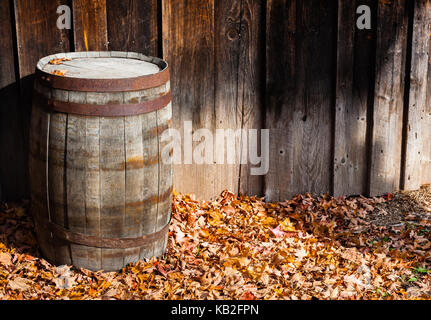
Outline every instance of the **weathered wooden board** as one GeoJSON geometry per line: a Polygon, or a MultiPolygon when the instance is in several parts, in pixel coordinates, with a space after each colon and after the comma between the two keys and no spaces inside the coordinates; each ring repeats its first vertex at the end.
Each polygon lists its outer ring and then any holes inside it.
{"type": "MultiPolygon", "coordinates": [[[[159,161],[159,148],[158,137],[153,133],[157,131],[157,113],[148,113],[141,115],[142,127],[142,136],[143,154],[145,159],[149,159],[144,163],[144,189],[143,196],[144,200],[143,205],[143,209],[145,213],[141,217],[142,234],[149,234],[155,232],[157,227],[154,223],[157,219],[158,207],[152,200],[158,198],[159,184],[159,171],[158,167],[159,161]]],[[[154,252],[154,244],[150,244],[140,250],[140,258],[150,258],[154,252]]]]}
{"type": "MultiPolygon", "coordinates": [[[[144,211],[144,202],[145,176],[143,160],[143,153],[142,124],[141,117],[124,117],[125,161],[125,205],[124,236],[131,238],[140,236],[142,232],[141,216],[144,211]]],[[[140,248],[131,248],[126,250],[124,257],[124,264],[138,261],[140,257],[140,248]]]]}
{"type": "Polygon", "coordinates": [[[99,51],[108,50],[107,21],[106,4],[106,0],[94,0],[90,1],[86,0],[73,0],[73,18],[75,50],[78,51],[99,51]]]}
{"type": "Polygon", "coordinates": [[[407,50],[411,50],[410,75],[407,110],[406,114],[405,143],[404,167],[402,179],[403,184],[401,189],[410,190],[418,189],[425,182],[424,175],[426,171],[426,167],[424,163],[428,164],[429,156],[424,149],[430,138],[430,130],[427,113],[427,91],[428,71],[430,43],[429,39],[431,32],[431,1],[427,0],[416,0],[414,3],[414,17],[412,31],[412,46],[407,50]]]}
{"type": "Polygon", "coordinates": [[[328,1],[267,1],[267,38],[266,127],[270,129],[270,161],[269,172],[265,178],[265,194],[269,200],[282,200],[296,193],[310,192],[318,194],[332,191],[331,178],[333,138],[333,111],[335,68],[336,2],[328,1]]]}
{"type": "Polygon", "coordinates": [[[30,132],[29,165],[29,169],[32,175],[32,179],[30,179],[30,188],[32,196],[32,200],[30,212],[35,219],[35,227],[39,244],[44,257],[50,261],[55,261],[55,253],[51,233],[46,231],[46,221],[50,221],[50,213],[48,205],[49,201],[48,190],[48,178],[46,162],[48,153],[47,151],[49,134],[48,130],[50,119],[50,114],[38,107],[33,108],[30,132]]]}
{"type": "Polygon", "coordinates": [[[374,53],[374,43],[375,39],[373,30],[374,26],[372,18],[371,30],[357,28],[356,23],[358,16],[356,12],[359,5],[366,5],[372,9],[371,14],[376,13],[375,7],[372,0],[364,1],[345,1],[339,0],[338,5],[337,68],[335,111],[334,144],[334,187],[334,196],[363,194],[367,193],[368,155],[367,133],[368,119],[368,111],[370,107],[370,99],[372,92],[374,53]]]}
{"type": "MultiPolygon", "coordinates": [[[[259,131],[263,126],[263,113],[265,85],[265,44],[264,37],[266,8],[264,2],[249,0],[251,1],[242,1],[243,11],[241,22],[240,36],[240,46],[238,84],[238,108],[241,108],[242,123],[241,128],[247,130],[248,146],[247,150],[250,153],[250,129],[259,131]]],[[[263,195],[263,189],[264,175],[251,175],[251,168],[259,165],[251,164],[249,155],[247,164],[241,165],[239,191],[244,194],[253,195],[263,195]]],[[[257,150],[262,150],[259,143],[257,143],[257,150]]]]}
{"type": "MultiPolygon", "coordinates": [[[[166,144],[161,137],[164,129],[172,127],[172,106],[170,103],[169,105],[157,111],[157,119],[158,155],[159,164],[158,173],[158,184],[159,188],[158,193],[156,227],[156,231],[160,230],[170,222],[171,215],[172,199],[173,175],[171,162],[164,158],[163,154],[168,152],[166,144]]],[[[154,255],[159,256],[163,255],[167,242],[168,237],[166,236],[156,242],[154,248],[154,255]]]]}
{"type": "MultiPolygon", "coordinates": [[[[426,92],[427,92],[425,105],[425,109],[423,123],[425,129],[422,132],[422,138],[423,148],[422,155],[423,159],[422,164],[422,184],[431,184],[431,131],[428,129],[431,128],[431,60],[428,61],[427,87],[426,92]]],[[[429,50],[428,55],[431,56],[431,46],[429,46],[429,50]]]]}
{"type": "MultiPolygon", "coordinates": [[[[67,211],[68,229],[83,234],[87,234],[86,217],[86,192],[87,187],[86,174],[87,168],[86,164],[87,160],[86,141],[86,120],[85,116],[68,115],[67,127],[66,150],[65,166],[66,176],[66,201],[67,211]]],[[[84,265],[87,261],[87,251],[85,247],[79,245],[71,244],[70,246],[72,257],[72,263],[79,265],[84,265]]],[[[72,93],[69,97],[69,101],[74,102],[72,93]]]]}
{"type": "Polygon", "coordinates": [[[0,199],[11,199],[15,200],[25,196],[26,170],[23,170],[27,162],[24,150],[24,133],[22,121],[22,111],[19,105],[19,91],[16,76],[14,53],[14,45],[12,27],[10,1],[2,1],[0,4],[0,40],[1,44],[0,51],[0,148],[0,199]]]}
{"type": "Polygon", "coordinates": [[[241,30],[243,14],[242,1],[215,1],[214,15],[215,23],[215,81],[214,85],[215,95],[215,104],[214,113],[216,130],[221,129],[232,129],[232,132],[228,132],[228,137],[214,138],[214,162],[220,163],[215,166],[216,172],[213,178],[215,182],[214,191],[219,192],[224,189],[228,189],[237,192],[239,184],[240,170],[240,164],[237,159],[234,164],[227,161],[228,152],[233,152],[237,158],[240,146],[244,138],[240,131],[242,126],[242,109],[239,104],[239,100],[242,95],[238,90],[240,63],[241,30]],[[234,147],[227,147],[229,139],[233,138],[235,143],[234,147]],[[240,136],[235,136],[236,132],[240,136]]]}
{"type": "MultiPolygon", "coordinates": [[[[248,162],[248,138],[241,133],[240,129],[261,129],[263,58],[261,46],[263,42],[258,29],[262,27],[263,9],[260,3],[253,1],[208,1],[204,3],[193,1],[183,5],[176,1],[164,1],[163,6],[163,46],[164,56],[171,65],[173,96],[174,128],[179,129],[184,138],[184,121],[192,121],[193,131],[204,128],[213,134],[213,157],[203,164],[196,164],[195,159],[183,156],[183,164],[175,166],[174,184],[180,192],[195,192],[200,198],[212,198],[225,189],[258,194],[262,192],[262,176],[251,176],[249,164],[240,165],[240,154],[248,162]],[[237,133],[234,150],[228,148],[228,139],[223,139],[221,133],[217,140],[217,129],[231,129],[230,133],[225,131],[230,139],[237,133]],[[228,163],[227,154],[234,151],[236,157],[233,163],[228,163]],[[190,58],[195,62],[190,65],[190,58]]],[[[187,152],[183,147],[191,145],[183,140],[182,151],[187,152]]],[[[203,139],[193,143],[194,150],[203,139]]]]}
{"type": "MultiPolygon", "coordinates": [[[[125,179],[124,162],[125,158],[124,141],[124,118],[100,118],[100,156],[101,166],[100,171],[101,213],[101,236],[108,238],[121,238],[124,230],[125,206],[125,179]]],[[[123,258],[121,249],[102,249],[102,269],[107,270],[117,270],[123,267],[123,258]]]]}
{"type": "Polygon", "coordinates": [[[378,11],[376,61],[376,74],[372,136],[369,193],[374,196],[399,189],[400,185],[403,117],[404,89],[404,80],[407,40],[408,18],[405,0],[395,0],[384,2],[379,0],[378,11]]]}
{"type": "Polygon", "coordinates": [[[230,129],[234,132],[224,131],[229,136],[224,139],[215,140],[215,157],[217,162],[218,150],[224,154],[224,165],[216,165],[215,191],[219,192],[225,189],[248,194],[262,194],[263,175],[250,175],[249,148],[249,134],[248,129],[255,129],[260,130],[262,123],[261,115],[263,90],[262,86],[264,61],[262,53],[263,42],[259,31],[262,27],[263,9],[261,3],[254,1],[216,1],[215,6],[215,57],[216,61],[215,78],[215,105],[216,129],[230,129]],[[227,153],[235,151],[235,164],[227,163],[227,153]],[[234,137],[235,132],[235,149],[228,147],[228,139],[234,137]]]}
{"type": "MultiPolygon", "coordinates": [[[[50,196],[49,200],[50,216],[52,222],[69,229],[67,203],[67,194],[68,190],[65,186],[67,182],[67,176],[64,167],[66,160],[67,145],[66,143],[67,139],[68,117],[66,114],[59,113],[51,115],[49,134],[49,146],[48,161],[51,167],[48,173],[48,191],[50,196]]],[[[55,249],[55,261],[59,264],[72,264],[70,248],[70,244],[62,242],[60,239],[55,239],[54,243],[55,249]]],[[[58,98],[55,94],[54,98],[58,98]]]]}
{"type": "Polygon", "coordinates": [[[159,56],[159,45],[158,41],[161,30],[158,30],[158,17],[159,1],[155,0],[132,0],[128,1],[106,0],[107,12],[107,21],[108,29],[109,49],[112,50],[138,52],[153,56],[159,56]]]}
{"type": "MultiPolygon", "coordinates": [[[[28,151],[28,129],[30,125],[31,103],[33,87],[33,74],[37,62],[41,57],[58,52],[69,51],[69,34],[67,30],[61,30],[57,28],[56,24],[58,16],[56,12],[58,6],[66,4],[66,0],[52,0],[40,1],[14,0],[14,7],[17,43],[16,43],[19,66],[21,107],[23,114],[24,151],[26,155],[28,151]]],[[[24,156],[24,165],[22,166],[27,178],[27,158],[24,156]]],[[[27,184],[27,179],[21,182],[27,184]]],[[[26,194],[28,197],[28,188],[26,194]]]]}
{"type": "MultiPolygon", "coordinates": [[[[215,127],[214,104],[215,93],[214,82],[215,71],[214,36],[214,0],[202,1],[194,0],[185,2],[166,0],[163,4],[163,55],[170,65],[173,95],[172,107],[174,116],[173,123],[174,128],[180,131],[183,137],[182,147],[183,155],[183,164],[175,165],[174,186],[182,192],[195,192],[201,197],[208,199],[215,196],[219,190],[215,190],[215,181],[216,169],[214,164],[195,164],[188,149],[184,150],[184,146],[190,147],[190,142],[184,142],[184,121],[190,121],[193,129],[186,124],[187,136],[192,134],[192,130],[203,128],[213,131],[215,127]]],[[[200,142],[194,142],[194,148],[200,142]]]]}

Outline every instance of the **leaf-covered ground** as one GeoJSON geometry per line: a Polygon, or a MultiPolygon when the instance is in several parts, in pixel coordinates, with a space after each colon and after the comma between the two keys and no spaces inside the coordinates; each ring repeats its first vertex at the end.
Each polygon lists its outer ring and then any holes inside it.
{"type": "Polygon", "coordinates": [[[377,198],[352,197],[336,199],[328,196],[314,197],[309,194],[299,195],[282,203],[266,203],[261,199],[253,197],[237,197],[225,190],[214,202],[199,201],[189,195],[175,195],[173,202],[173,216],[167,253],[163,258],[144,261],[128,266],[118,273],[93,272],[66,266],[53,266],[40,257],[33,231],[33,223],[27,212],[28,202],[3,204],[0,213],[0,299],[426,299],[431,297],[431,207],[431,189],[424,189],[415,193],[403,193],[377,198]]]}

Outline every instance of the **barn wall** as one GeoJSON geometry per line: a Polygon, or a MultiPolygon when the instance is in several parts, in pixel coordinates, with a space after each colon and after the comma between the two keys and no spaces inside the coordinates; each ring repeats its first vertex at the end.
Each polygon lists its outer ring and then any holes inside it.
{"type": "MultiPolygon", "coordinates": [[[[0,181],[2,199],[17,199],[28,196],[27,152],[33,72],[37,59],[60,51],[101,50],[137,51],[165,58],[170,63],[173,93],[174,127],[184,132],[184,121],[191,121],[194,130],[205,127],[215,134],[217,129],[269,129],[269,173],[263,176],[250,175],[251,164],[184,164],[175,166],[174,188],[180,192],[193,192],[204,199],[214,197],[224,189],[250,194],[265,195],[271,200],[282,200],[298,192],[329,193],[337,195],[369,194],[376,195],[401,189],[414,189],[431,181],[431,94],[431,74],[429,70],[431,0],[359,0],[352,1],[302,0],[128,0],[0,0],[0,67],[0,181]],[[364,3],[372,8],[372,30],[356,29],[356,8],[364,3]],[[56,8],[62,4],[69,5],[73,12],[72,30],[58,30],[56,8]]],[[[246,143],[242,135],[239,142],[246,143]]]]}

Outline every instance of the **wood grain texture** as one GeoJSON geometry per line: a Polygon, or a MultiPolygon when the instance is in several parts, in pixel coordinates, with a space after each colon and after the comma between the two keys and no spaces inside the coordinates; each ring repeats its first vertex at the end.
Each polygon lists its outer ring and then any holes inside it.
{"type": "MultiPolygon", "coordinates": [[[[67,127],[66,152],[65,166],[66,174],[66,199],[68,227],[71,231],[86,234],[86,196],[85,191],[87,186],[86,175],[86,131],[86,120],[84,116],[68,115],[67,127]]],[[[87,261],[87,251],[83,246],[72,244],[70,246],[72,258],[72,263],[76,265],[84,265],[87,261]]]]}
{"type": "MultiPolygon", "coordinates": [[[[242,124],[242,109],[239,103],[241,94],[238,90],[240,63],[241,30],[243,15],[242,0],[238,1],[215,1],[214,5],[215,33],[215,81],[214,85],[215,95],[215,130],[224,129],[241,130],[242,124]]],[[[224,189],[228,189],[234,192],[238,192],[240,170],[240,164],[237,160],[234,164],[227,162],[227,152],[231,151],[235,152],[235,156],[239,159],[238,153],[241,143],[244,138],[239,130],[240,135],[235,138],[235,147],[228,150],[227,144],[233,133],[231,133],[221,139],[214,139],[214,150],[215,162],[218,157],[223,157],[223,164],[214,165],[216,170],[214,179],[215,181],[214,191],[219,192],[224,189]]]]}
{"type": "Polygon", "coordinates": [[[127,1],[107,0],[106,4],[107,8],[107,18],[109,45],[109,50],[128,51],[138,52],[153,56],[159,56],[158,47],[158,0],[131,0],[127,1]]]}
{"type": "MultiPolygon", "coordinates": [[[[124,163],[125,159],[124,140],[124,117],[119,118],[100,118],[100,161],[101,165],[100,172],[101,216],[100,225],[102,237],[113,238],[122,237],[124,230],[125,208],[125,178],[124,163]]],[[[117,249],[102,249],[102,269],[107,270],[120,270],[123,266],[123,250],[117,249]]]]}
{"type": "MultiPolygon", "coordinates": [[[[67,192],[66,184],[67,182],[67,176],[64,169],[66,160],[67,122],[67,114],[56,113],[51,115],[49,134],[49,144],[48,163],[50,167],[48,174],[48,191],[50,196],[49,201],[50,216],[52,222],[64,227],[68,229],[67,192]]],[[[66,264],[72,264],[70,248],[69,244],[64,242],[59,239],[54,239],[55,253],[55,262],[61,265],[66,264]]]]}
{"type": "MultiPolygon", "coordinates": [[[[143,155],[144,159],[151,159],[153,160],[144,162],[144,189],[143,196],[144,200],[143,205],[144,213],[141,217],[142,235],[149,234],[155,232],[157,228],[156,224],[158,212],[158,206],[151,201],[155,196],[158,197],[159,187],[158,183],[159,181],[159,151],[158,136],[153,132],[157,131],[157,113],[154,112],[141,115],[142,127],[142,135],[143,155]]],[[[148,244],[148,245],[140,249],[140,258],[143,259],[152,257],[155,250],[154,244],[148,244]]]]}
{"type": "Polygon", "coordinates": [[[424,183],[423,174],[424,165],[430,157],[424,151],[425,145],[430,138],[429,134],[430,128],[428,123],[426,99],[427,99],[427,89],[430,42],[429,40],[431,32],[430,26],[431,20],[431,2],[427,0],[417,0],[414,2],[413,33],[412,38],[410,79],[407,116],[406,123],[406,144],[404,160],[403,183],[402,189],[409,190],[416,190],[424,183]]]}
{"type": "MultiPolygon", "coordinates": [[[[17,53],[19,65],[20,87],[20,108],[23,115],[23,145],[24,153],[27,154],[29,149],[29,138],[28,134],[30,125],[31,104],[33,85],[33,75],[37,61],[42,57],[47,55],[69,50],[69,32],[66,30],[61,30],[57,28],[56,23],[58,16],[56,12],[58,6],[66,4],[66,0],[50,0],[44,1],[30,0],[15,0],[14,4],[15,24],[16,22],[17,53]]],[[[27,169],[28,163],[26,158],[23,166],[26,179],[22,182],[26,188],[26,196],[28,196],[28,173],[27,169]]]]}
{"type": "MultiPolygon", "coordinates": [[[[184,138],[184,121],[191,121],[194,130],[205,128],[211,131],[215,129],[214,89],[215,62],[214,45],[214,0],[199,1],[195,0],[185,2],[166,0],[163,4],[163,56],[170,63],[173,95],[172,105],[174,117],[173,125],[175,129],[179,130],[184,138]]],[[[216,195],[215,184],[216,169],[214,164],[194,164],[191,159],[186,159],[183,154],[183,164],[175,166],[174,184],[180,192],[195,192],[198,196],[208,199],[216,195]]],[[[183,146],[191,144],[182,142],[182,152],[187,153],[183,146]]],[[[192,146],[198,145],[200,141],[195,141],[192,146]]],[[[188,130],[187,135],[192,134],[192,129],[188,130]]]]}
{"type": "MultiPolygon", "coordinates": [[[[251,0],[242,1],[242,15],[240,31],[238,88],[238,100],[237,107],[241,109],[241,128],[247,131],[247,138],[250,140],[249,129],[255,129],[260,130],[264,123],[263,118],[264,114],[263,109],[265,85],[265,49],[264,34],[265,26],[264,22],[265,6],[263,2],[251,0]]],[[[263,189],[264,175],[251,175],[251,166],[249,158],[248,164],[241,164],[239,181],[239,191],[244,194],[253,195],[263,195],[263,189]]],[[[250,152],[250,144],[248,139],[248,152],[250,152]]],[[[258,143],[258,150],[260,150],[260,143],[258,143]]]]}
{"type": "Polygon", "coordinates": [[[0,144],[1,150],[0,154],[0,199],[17,200],[25,196],[26,190],[25,186],[26,178],[26,170],[23,170],[27,162],[24,150],[24,132],[22,120],[23,115],[22,110],[19,106],[19,91],[16,76],[14,53],[14,44],[13,40],[10,1],[0,1],[0,41],[2,45],[0,48],[0,81],[0,144]]]}
{"type": "MultiPolygon", "coordinates": [[[[144,201],[145,175],[142,136],[142,125],[141,116],[136,117],[124,117],[125,152],[125,157],[126,161],[125,166],[125,205],[124,235],[130,238],[137,237],[142,234],[141,216],[144,212],[144,201]]],[[[138,261],[140,257],[140,248],[133,248],[125,250],[124,260],[124,264],[138,261]]]]}
{"type": "MultiPolygon", "coordinates": [[[[159,170],[158,174],[159,180],[158,184],[159,188],[158,193],[157,216],[156,231],[160,230],[170,222],[171,215],[172,199],[173,177],[172,166],[171,161],[169,161],[163,157],[163,150],[170,154],[169,150],[165,150],[167,147],[167,143],[162,141],[161,136],[164,130],[172,127],[172,107],[171,103],[165,107],[157,111],[157,127],[162,129],[157,131],[158,143],[158,150],[159,170]]],[[[154,252],[154,256],[163,256],[167,243],[167,237],[164,237],[155,243],[154,252]]]]}
{"type": "Polygon", "coordinates": [[[333,192],[335,196],[365,194],[368,189],[367,185],[368,163],[367,155],[368,151],[367,140],[368,110],[370,106],[370,96],[373,95],[371,83],[373,79],[373,54],[374,34],[372,30],[359,30],[356,26],[357,16],[356,11],[359,5],[366,5],[373,9],[373,1],[340,1],[338,3],[338,28],[337,51],[337,70],[335,111],[334,144],[334,188],[333,192]]]}
{"type": "Polygon", "coordinates": [[[240,191],[246,194],[262,194],[262,176],[254,176],[250,174],[248,129],[260,129],[262,125],[261,113],[262,105],[262,75],[264,61],[261,52],[262,40],[259,31],[262,27],[263,9],[261,3],[254,1],[216,1],[215,6],[215,73],[215,120],[216,129],[230,129],[239,135],[235,139],[235,151],[236,160],[234,164],[227,163],[227,153],[233,151],[228,146],[228,138],[232,137],[232,132],[223,140],[215,140],[215,156],[217,160],[217,150],[224,150],[224,165],[216,165],[215,189],[218,193],[225,189],[229,189],[236,193],[240,191]],[[245,157],[247,163],[241,161],[241,157],[245,157]]]}
{"type": "MultiPolygon", "coordinates": [[[[422,137],[423,149],[422,154],[423,158],[422,165],[422,184],[431,184],[431,134],[430,130],[423,129],[422,133],[422,137]]],[[[427,94],[426,95],[425,110],[423,122],[424,128],[431,128],[431,71],[431,59],[428,62],[428,69],[426,89],[427,94]]],[[[428,55],[431,56],[431,46],[429,46],[429,50],[428,55]]]]}
{"type": "MultiPolygon", "coordinates": [[[[261,47],[263,43],[259,30],[262,26],[262,5],[255,1],[193,1],[183,4],[177,1],[163,1],[163,45],[164,57],[170,62],[173,82],[172,86],[174,94],[173,104],[174,128],[179,129],[184,138],[184,121],[192,121],[193,131],[203,128],[209,130],[213,134],[214,157],[208,163],[198,164],[192,159],[188,159],[183,155],[183,165],[175,165],[174,184],[180,192],[193,192],[202,198],[213,198],[226,188],[236,192],[241,191],[247,193],[262,193],[262,176],[251,176],[248,164],[240,165],[240,152],[247,153],[247,140],[241,129],[260,129],[262,125],[261,111],[262,105],[262,73],[263,59],[261,47]],[[217,129],[230,129],[229,139],[236,132],[235,150],[229,150],[227,139],[216,139],[217,129]],[[236,158],[235,163],[227,163],[227,152],[235,151],[236,158]]],[[[194,149],[203,140],[193,142],[194,149]]],[[[184,151],[184,141],[181,149],[184,151]]],[[[248,159],[247,154],[242,155],[248,159]]]]}
{"type": "Polygon", "coordinates": [[[59,0],[48,0],[44,1],[30,0],[15,0],[15,12],[19,65],[19,69],[21,78],[28,76],[34,72],[37,61],[41,58],[50,54],[69,51],[69,35],[67,30],[61,30],[57,28],[56,24],[58,16],[56,12],[58,6],[67,4],[67,1],[59,0]]]}
{"type": "Polygon", "coordinates": [[[107,20],[106,5],[106,0],[73,0],[73,19],[74,31],[75,51],[87,51],[108,50],[107,20]]]}
{"type": "Polygon", "coordinates": [[[336,3],[325,1],[268,1],[267,10],[267,70],[266,91],[267,97],[266,126],[270,131],[270,163],[269,172],[265,178],[265,196],[272,201],[282,200],[297,193],[309,192],[317,194],[331,191],[333,108],[335,57],[334,45],[336,30],[336,3]]]}
{"type": "Polygon", "coordinates": [[[393,191],[399,190],[400,186],[403,115],[404,83],[407,32],[408,26],[407,19],[406,0],[396,0],[389,2],[379,1],[378,10],[376,69],[376,78],[373,117],[373,122],[370,176],[370,188],[369,193],[374,196],[393,191]]]}
{"type": "Polygon", "coordinates": [[[53,245],[53,240],[50,232],[46,232],[46,226],[44,221],[50,221],[50,214],[48,206],[49,200],[47,179],[48,175],[47,171],[48,139],[49,132],[48,131],[50,119],[50,114],[46,113],[40,108],[36,106],[33,110],[30,131],[29,168],[31,173],[30,182],[30,189],[32,197],[30,212],[34,219],[38,242],[40,246],[43,256],[50,261],[55,261],[55,255],[53,245]]]}

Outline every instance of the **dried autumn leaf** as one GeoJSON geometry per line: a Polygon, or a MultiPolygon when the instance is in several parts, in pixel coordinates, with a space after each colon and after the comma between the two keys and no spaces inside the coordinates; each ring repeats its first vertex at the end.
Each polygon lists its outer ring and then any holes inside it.
{"type": "Polygon", "coordinates": [[[55,70],[51,72],[51,74],[61,76],[65,76],[65,75],[67,72],[67,70],[55,70]]]}
{"type": "Polygon", "coordinates": [[[0,264],[7,266],[13,265],[12,264],[12,259],[10,254],[6,252],[0,252],[0,264]]]}
{"type": "Polygon", "coordinates": [[[20,277],[18,277],[8,282],[8,286],[13,290],[25,291],[29,289],[31,281],[27,279],[20,277]]]}
{"type": "Polygon", "coordinates": [[[54,59],[50,60],[49,63],[50,64],[54,65],[58,65],[64,62],[65,61],[71,61],[71,59],[69,58],[63,57],[65,58],[54,59]]]}
{"type": "Polygon", "coordinates": [[[275,238],[279,238],[279,239],[284,237],[285,236],[285,232],[282,230],[280,225],[275,228],[269,228],[269,229],[274,236],[275,238]]]}
{"type": "Polygon", "coordinates": [[[243,300],[256,300],[256,298],[254,294],[249,291],[248,291],[244,293],[240,299],[243,300]]]}

